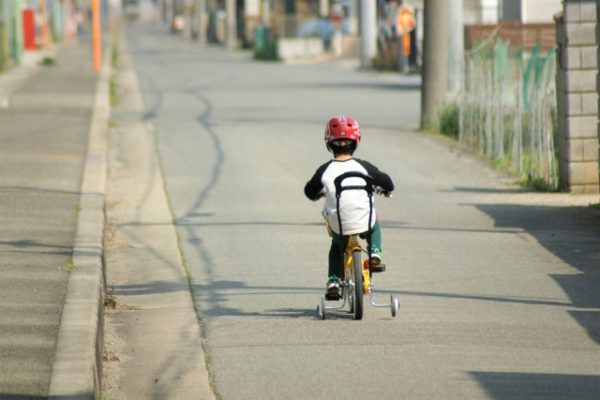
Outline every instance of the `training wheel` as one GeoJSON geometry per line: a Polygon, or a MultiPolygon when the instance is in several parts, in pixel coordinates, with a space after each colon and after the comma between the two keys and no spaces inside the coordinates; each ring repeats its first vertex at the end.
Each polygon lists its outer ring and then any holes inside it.
{"type": "Polygon", "coordinates": [[[391,313],[392,317],[396,317],[399,306],[399,302],[397,298],[395,296],[391,295],[391,305],[390,303],[391,309],[391,313]]]}
{"type": "Polygon", "coordinates": [[[322,297],[319,304],[317,306],[317,313],[319,318],[323,320],[325,320],[326,319],[325,302],[324,298],[322,297]]]}
{"type": "Polygon", "coordinates": [[[349,313],[353,313],[354,311],[354,296],[351,294],[349,294],[348,299],[349,309],[349,313]]]}

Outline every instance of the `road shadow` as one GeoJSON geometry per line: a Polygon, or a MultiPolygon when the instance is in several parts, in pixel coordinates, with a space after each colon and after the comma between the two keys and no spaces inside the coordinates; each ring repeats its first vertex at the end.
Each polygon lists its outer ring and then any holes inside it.
{"type": "MultiPolygon", "coordinates": [[[[315,314],[314,309],[294,308],[274,308],[257,311],[245,311],[241,308],[228,306],[233,298],[235,304],[244,304],[243,298],[249,296],[293,295],[300,293],[313,293],[316,300],[321,292],[321,288],[294,286],[253,286],[241,281],[225,280],[215,280],[208,284],[192,284],[191,288],[198,298],[203,298],[209,306],[202,308],[201,315],[213,317],[233,316],[252,317],[297,318],[313,318],[315,314]]],[[[111,295],[128,297],[133,296],[140,296],[190,290],[190,284],[178,282],[154,281],[141,284],[119,285],[111,285],[108,289],[111,295]]]]}
{"type": "Polygon", "coordinates": [[[494,188],[468,187],[469,186],[459,186],[452,189],[446,189],[438,190],[438,192],[443,193],[452,193],[456,192],[465,193],[482,193],[486,194],[491,193],[526,193],[530,191],[526,188],[518,187],[494,188]]]}
{"type": "Polygon", "coordinates": [[[532,400],[536,399],[553,400],[598,400],[600,392],[600,376],[594,375],[541,374],[537,373],[491,372],[469,372],[490,397],[495,400],[532,400]]]}
{"type": "MultiPolygon", "coordinates": [[[[49,398],[48,396],[44,396],[24,394],[20,394],[0,393],[0,400],[48,400],[49,398]]],[[[83,393],[72,395],[61,395],[59,399],[68,400],[76,400],[86,398],[93,398],[93,393],[89,393],[83,393]]]]}
{"type": "Polygon", "coordinates": [[[408,80],[405,82],[391,82],[368,80],[370,81],[354,81],[344,80],[337,82],[315,82],[290,83],[283,85],[267,85],[266,89],[285,90],[309,90],[322,89],[343,90],[375,90],[398,91],[414,91],[419,90],[421,86],[420,82],[413,80],[408,80]]]}
{"type": "Polygon", "coordinates": [[[476,208],[494,219],[496,228],[513,228],[520,229],[532,236],[546,249],[578,271],[577,273],[561,274],[549,274],[555,280],[569,297],[573,308],[578,309],[569,312],[575,321],[585,328],[590,338],[600,345],[600,311],[594,310],[600,308],[600,211],[591,207],[564,207],[503,204],[475,204],[476,208]]]}
{"type": "Polygon", "coordinates": [[[43,254],[52,255],[71,256],[73,253],[73,246],[67,246],[59,244],[53,245],[41,242],[41,241],[26,239],[17,239],[11,240],[0,241],[0,246],[1,252],[16,254],[22,254],[26,253],[31,254],[43,254]],[[6,249],[2,249],[2,247],[6,247],[6,249]]]}
{"type": "MultiPolygon", "coordinates": [[[[290,296],[300,294],[304,295],[310,294],[314,300],[315,306],[323,292],[322,287],[290,286],[267,286],[249,285],[242,281],[232,280],[215,280],[210,283],[202,284],[192,284],[191,288],[197,299],[202,299],[207,306],[202,307],[201,315],[212,317],[258,317],[281,318],[314,318],[316,309],[281,307],[249,312],[237,307],[232,307],[228,304],[244,304],[244,298],[250,296],[257,296],[266,297],[276,295],[290,296]]],[[[396,295],[401,300],[406,297],[420,297],[443,298],[451,300],[467,300],[487,302],[564,307],[568,307],[570,303],[531,298],[515,297],[487,296],[426,291],[415,291],[384,289],[375,289],[373,295],[376,301],[381,302],[387,301],[390,295],[396,295]]],[[[191,290],[187,283],[177,282],[154,281],[141,284],[121,285],[111,285],[108,289],[109,294],[119,297],[140,296],[191,290]]],[[[573,317],[584,322],[589,321],[588,325],[592,323],[590,315],[574,311],[573,317]]],[[[332,315],[343,315],[344,311],[333,311],[332,315]]]]}

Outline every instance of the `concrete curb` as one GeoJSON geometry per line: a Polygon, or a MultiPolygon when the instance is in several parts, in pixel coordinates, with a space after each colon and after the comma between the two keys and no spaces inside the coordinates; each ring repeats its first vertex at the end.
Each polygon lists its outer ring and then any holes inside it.
{"type": "Polygon", "coordinates": [[[110,57],[106,56],[102,65],[96,89],[95,104],[90,128],[87,157],[85,163],[81,192],[79,216],[73,252],[74,268],[69,278],[67,293],[58,336],[56,353],[49,390],[49,399],[92,399],[100,397],[102,356],[103,300],[104,291],[103,244],[105,224],[105,201],[107,158],[107,134],[110,111],[109,89],[110,71],[110,57]]]}

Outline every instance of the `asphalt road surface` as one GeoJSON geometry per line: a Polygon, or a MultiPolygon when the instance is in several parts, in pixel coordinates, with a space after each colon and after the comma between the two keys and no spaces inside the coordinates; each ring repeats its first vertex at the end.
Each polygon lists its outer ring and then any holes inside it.
{"type": "Polygon", "coordinates": [[[166,185],[186,265],[191,272],[194,295],[206,340],[208,366],[217,391],[225,399],[566,399],[597,399],[600,394],[600,237],[597,211],[584,207],[566,207],[579,199],[568,196],[525,193],[478,159],[432,136],[418,132],[420,92],[417,78],[357,71],[345,62],[297,65],[252,61],[249,53],[199,46],[182,37],[169,34],[166,27],[133,24],[125,34],[144,96],[146,120],[154,127],[166,185]],[[363,321],[354,321],[348,313],[333,313],[327,321],[317,320],[315,311],[327,278],[328,239],[320,217],[321,204],[306,200],[302,187],[318,166],[330,157],[322,141],[325,122],[335,115],[351,115],[360,122],[364,138],[355,156],[367,159],[391,175],[397,186],[393,199],[376,198],[376,205],[382,221],[384,256],[389,270],[373,279],[382,300],[397,294],[401,305],[397,319],[386,310],[367,307],[363,321]]]}

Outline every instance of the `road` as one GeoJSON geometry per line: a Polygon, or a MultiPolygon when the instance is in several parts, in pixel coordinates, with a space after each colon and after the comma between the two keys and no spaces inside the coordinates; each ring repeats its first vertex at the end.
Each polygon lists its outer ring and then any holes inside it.
{"type": "Polygon", "coordinates": [[[418,132],[420,89],[413,78],[357,71],[344,63],[301,65],[253,62],[248,53],[201,47],[154,25],[131,25],[125,33],[144,97],[145,118],[155,131],[167,191],[185,263],[190,272],[194,298],[205,337],[208,367],[217,392],[224,399],[327,399],[331,398],[406,399],[593,399],[600,393],[600,235],[597,209],[570,206],[586,202],[570,196],[527,193],[475,157],[438,138],[418,132]],[[306,181],[329,156],[322,141],[324,124],[331,116],[349,114],[360,122],[364,138],[356,156],[372,161],[394,178],[397,188],[393,199],[376,199],[382,222],[387,273],[375,277],[376,288],[384,298],[396,293],[402,307],[394,320],[386,310],[367,308],[361,322],[341,312],[322,322],[314,316],[326,279],[328,240],[320,218],[320,204],[308,201],[301,192],[306,181]]]}

